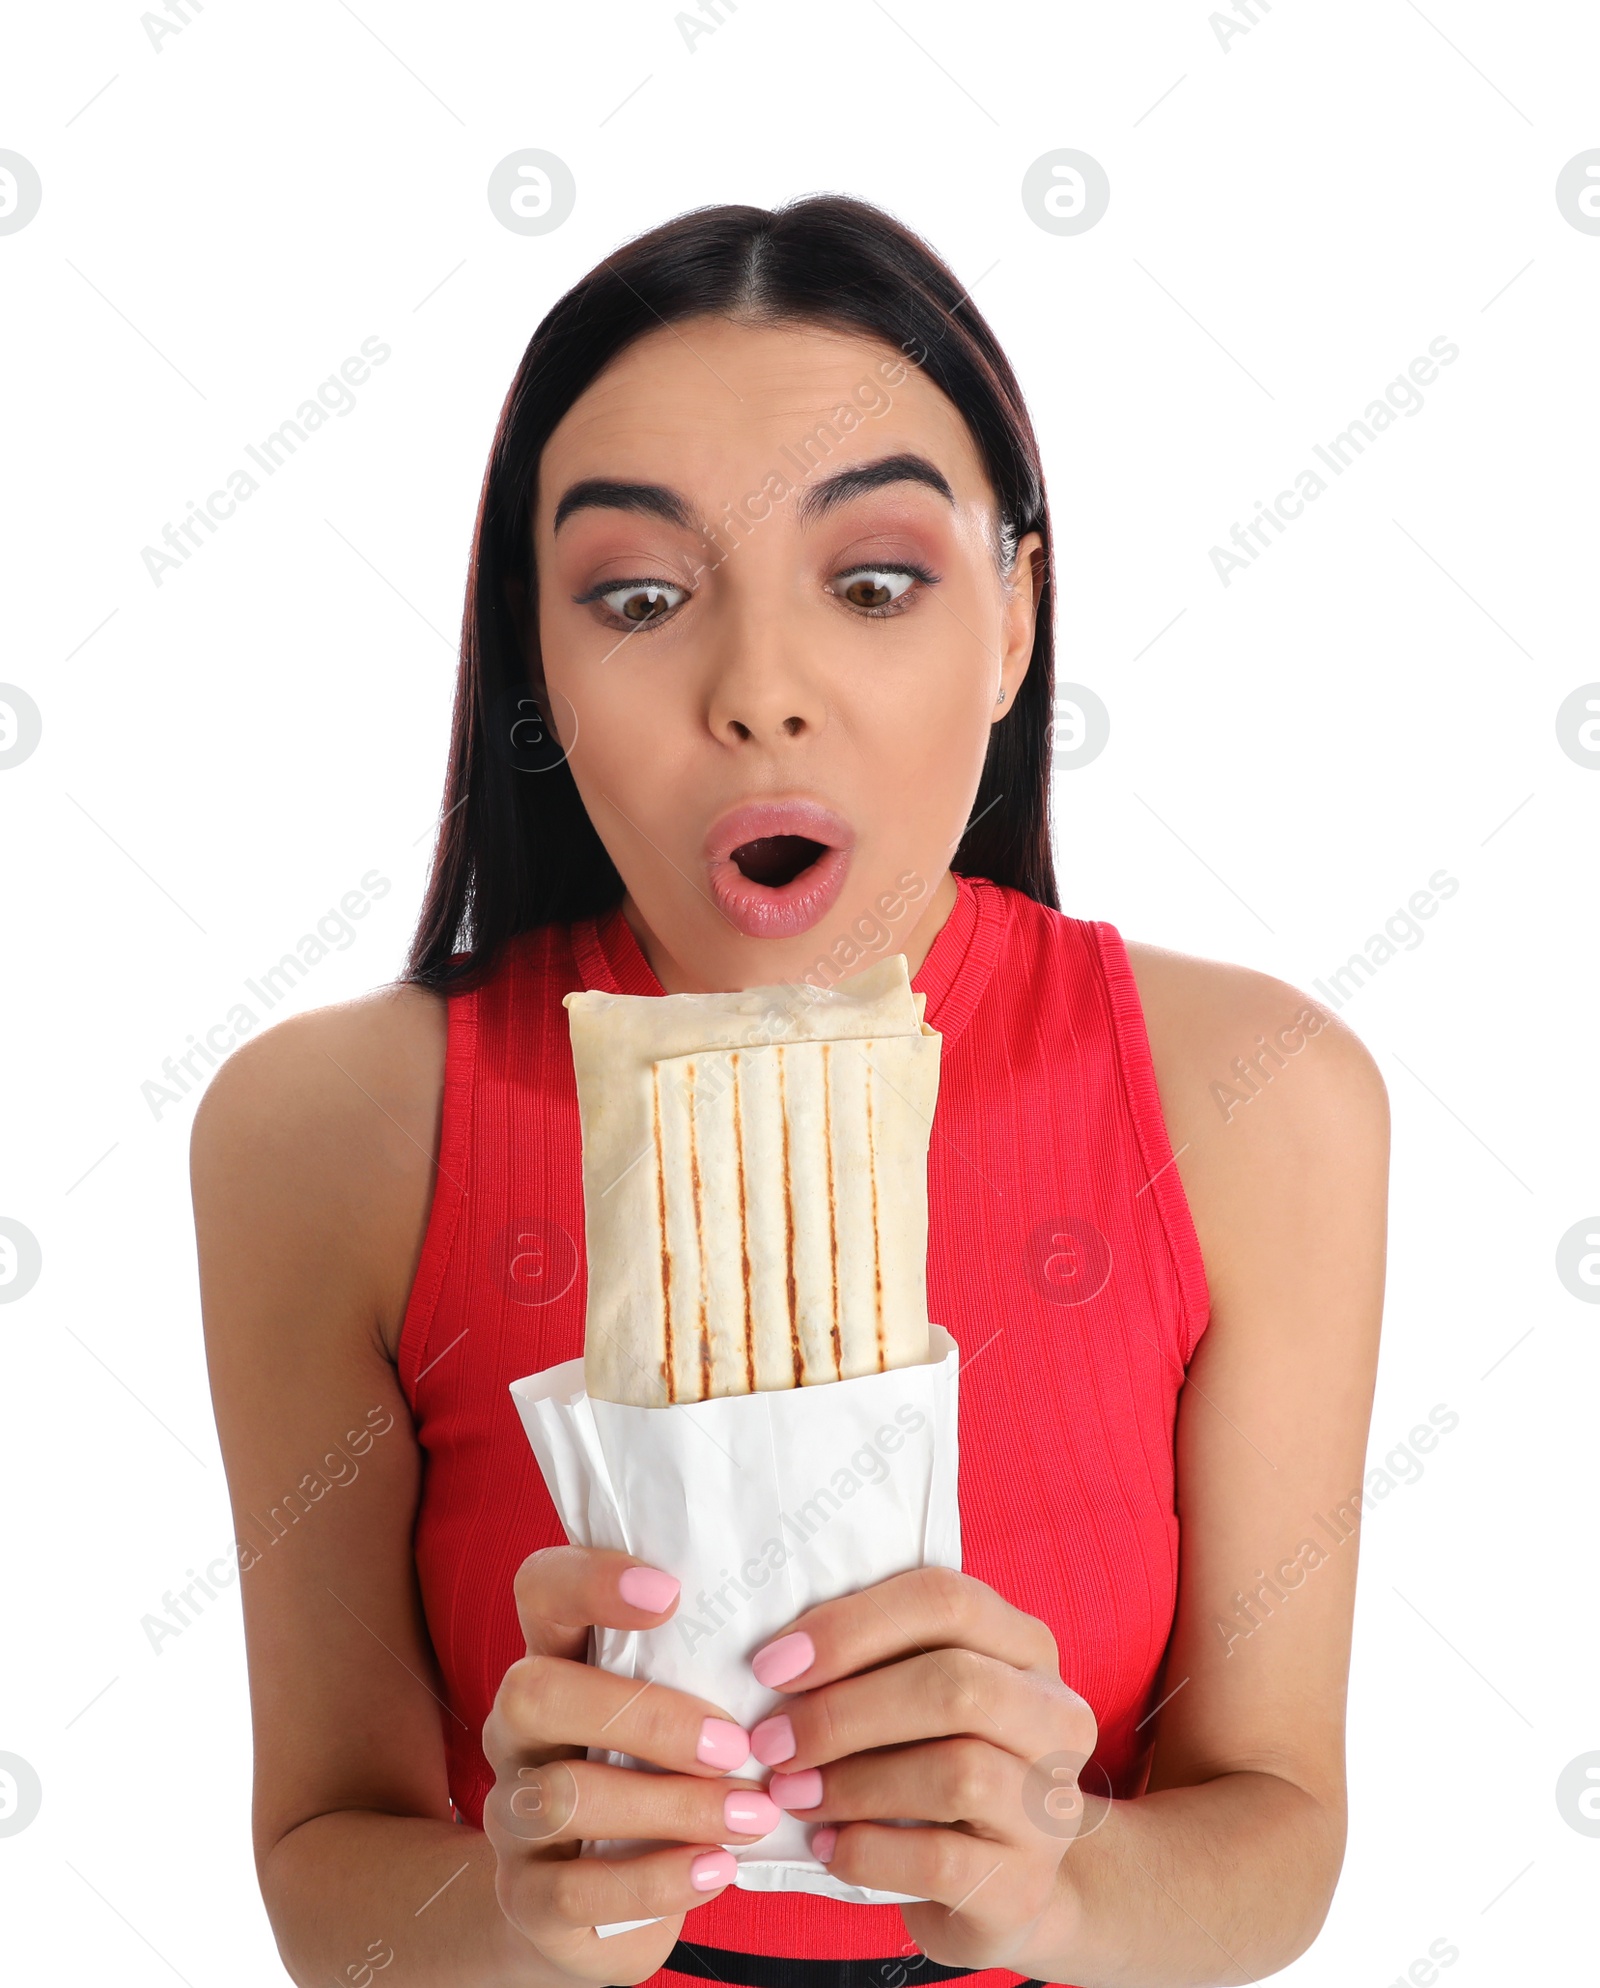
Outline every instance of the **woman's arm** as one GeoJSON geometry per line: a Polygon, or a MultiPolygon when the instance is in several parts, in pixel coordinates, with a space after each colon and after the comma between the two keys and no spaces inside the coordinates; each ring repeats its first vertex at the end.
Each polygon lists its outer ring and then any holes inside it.
{"type": "Polygon", "coordinates": [[[1387,1094],[1374,1061],[1350,1030],[1290,986],[1264,975],[1131,945],[1167,1125],[1202,1247],[1213,1308],[1180,1398],[1177,1440],[1180,1589],[1148,1793],[1133,1802],[1097,1803],[1086,1790],[1085,1830],[1062,1863],[1070,1930],[1066,1979],[1108,1987],[1247,1981],[1290,1963],[1323,1925],[1342,1861],[1345,1834],[1344,1721],[1363,1474],[1383,1297],[1388,1147],[1387,1094]]]}
{"type": "Polygon", "coordinates": [[[495,1854],[482,1833],[453,1823],[446,1784],[440,1683],[424,1623],[411,1552],[420,1457],[391,1358],[430,1209],[444,1050],[443,1004],[418,990],[395,989],[281,1023],[233,1054],[216,1076],[197,1110],[190,1154],[207,1356],[238,1541],[255,1749],[253,1832],[259,1882],[285,1967],[297,1983],[469,1988],[564,1981],[533,1957],[495,1900],[495,1854]]]}

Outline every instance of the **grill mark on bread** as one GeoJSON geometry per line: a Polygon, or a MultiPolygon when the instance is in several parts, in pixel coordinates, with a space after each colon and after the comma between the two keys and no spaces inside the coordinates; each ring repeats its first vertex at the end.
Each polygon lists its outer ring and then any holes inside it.
{"type": "Polygon", "coordinates": [[[866,1102],[867,1159],[870,1185],[873,1240],[874,1310],[878,1368],[879,1372],[887,1370],[883,1312],[882,1260],[873,1111],[873,1067],[869,1056],[863,1056],[867,1066],[866,1102]]]}
{"type": "Polygon", "coordinates": [[[794,1249],[795,1233],[784,1049],[782,1044],[776,1046],[781,1128],[786,1241],[787,1299],[794,1383],[798,1387],[804,1384],[804,1363],[797,1320],[795,1261],[794,1249]]]}
{"type": "Polygon", "coordinates": [[[831,1336],[836,1379],[842,1377],[841,1331],[839,1308],[837,1219],[831,1121],[831,1044],[825,1041],[822,1045],[822,1074],[823,1108],[830,1244],[831,1336]]]}
{"type": "Polygon", "coordinates": [[[711,1373],[712,1362],[708,1323],[702,1180],[699,1162],[695,1115],[695,1066],[691,1059],[685,1066],[685,1073],[691,1189],[693,1204],[699,1288],[699,1334],[700,1400],[707,1400],[712,1396],[711,1373]]]}
{"type": "Polygon", "coordinates": [[[741,1090],[739,1072],[739,1053],[735,1050],[730,1057],[733,1085],[733,1108],[742,1262],[745,1356],[747,1391],[753,1394],[757,1388],[754,1357],[754,1338],[742,1118],[741,1090]]]}
{"type": "Polygon", "coordinates": [[[665,1161],[661,1121],[659,1067],[652,1064],[652,1123],[655,1148],[663,1313],[663,1359],[661,1364],[668,1404],[676,1402],[673,1344],[671,1289],[672,1262],[668,1236],[665,1179],[665,1161]]]}

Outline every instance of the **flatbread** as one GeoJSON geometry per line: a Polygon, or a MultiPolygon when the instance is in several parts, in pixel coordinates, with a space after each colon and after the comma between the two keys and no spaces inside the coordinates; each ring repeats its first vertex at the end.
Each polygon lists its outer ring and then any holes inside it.
{"type": "Polygon", "coordinates": [[[924,1022],[925,995],[911,991],[905,956],[898,953],[822,991],[805,985],[655,997],[583,992],[566,995],[582,1128],[588,1278],[584,1381],[591,1397],[650,1407],[836,1380],[927,1360],[927,1157],[943,1039],[924,1022]]]}

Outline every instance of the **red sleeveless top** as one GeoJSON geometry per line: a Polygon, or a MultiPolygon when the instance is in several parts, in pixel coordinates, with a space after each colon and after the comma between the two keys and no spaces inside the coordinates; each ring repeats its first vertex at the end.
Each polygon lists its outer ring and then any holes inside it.
{"type": "MultiPolygon", "coordinates": [[[[1162,1118],[1138,993],[1116,929],[1055,912],[1013,889],[958,875],[958,900],[911,985],[927,993],[926,1022],[943,1035],[939,1091],[929,1151],[928,1311],[960,1344],[959,1487],[964,1569],[1054,1631],[1065,1681],[1093,1707],[1100,1737],[1082,1785],[1123,1798],[1143,1792],[1176,1593],[1179,1539],[1174,1493],[1174,1418],[1186,1366],[1209,1315],[1201,1254],[1162,1118]]],[[[619,909],[601,918],[538,928],[510,941],[482,989],[450,996],[442,1130],[434,1201],[399,1343],[398,1368],[425,1461],[413,1544],[424,1608],[450,1704],[441,1715],[457,1819],[478,1827],[491,1779],[480,1733],[505,1670],[526,1652],[513,1599],[513,1574],[530,1551],[565,1539],[508,1391],[511,1381],[582,1353],[586,1290],[580,1130],[564,993],[581,988],[657,996],[663,992],[619,909]]],[[[730,1889],[686,1916],[682,1938],[700,1947],[785,1957],[878,1959],[907,1951],[899,1908],[730,1889]]],[[[978,1988],[1014,1988],[1016,1972],[997,1968],[965,1977],[978,1988]]],[[[650,1981],[676,1985],[691,1978],[664,1968],[650,1981]]]]}

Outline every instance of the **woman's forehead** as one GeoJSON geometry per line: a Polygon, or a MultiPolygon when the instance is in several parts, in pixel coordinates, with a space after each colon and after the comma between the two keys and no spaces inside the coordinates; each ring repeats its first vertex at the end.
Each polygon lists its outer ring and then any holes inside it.
{"type": "Polygon", "coordinates": [[[908,448],[935,460],[959,496],[979,495],[987,481],[965,423],[947,396],[890,344],[871,337],[797,325],[753,326],[718,318],[698,318],[652,332],[625,349],[573,404],[551,435],[540,463],[541,510],[577,476],[647,477],[729,496],[776,473],[792,483],[820,466],[908,448]]]}

